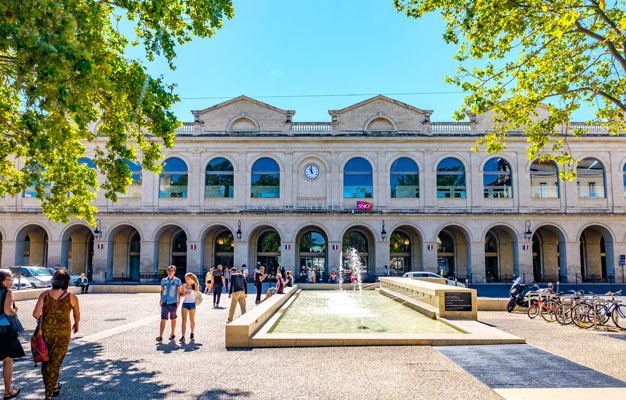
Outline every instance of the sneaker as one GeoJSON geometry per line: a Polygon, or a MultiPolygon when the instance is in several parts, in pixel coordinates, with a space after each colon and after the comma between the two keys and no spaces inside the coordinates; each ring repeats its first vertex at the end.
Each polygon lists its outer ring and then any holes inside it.
{"type": "Polygon", "coordinates": [[[156,338],[157,343],[158,342],[162,342],[163,340],[164,339],[160,336],[156,338]]]}
{"type": "Polygon", "coordinates": [[[171,334],[169,338],[170,341],[175,340],[175,335],[173,334],[171,334]]]}
{"type": "Polygon", "coordinates": [[[183,336],[178,340],[182,343],[185,343],[185,337],[183,336]]]}
{"type": "Polygon", "coordinates": [[[191,333],[190,336],[190,340],[193,340],[194,338],[194,333],[191,333]]]}

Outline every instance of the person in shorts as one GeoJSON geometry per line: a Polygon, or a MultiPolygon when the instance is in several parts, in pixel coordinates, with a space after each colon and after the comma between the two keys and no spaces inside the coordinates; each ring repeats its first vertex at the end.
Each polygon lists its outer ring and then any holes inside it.
{"type": "Polygon", "coordinates": [[[177,277],[175,277],[176,267],[171,264],[167,269],[167,277],[163,278],[161,282],[161,294],[160,300],[161,312],[160,333],[156,340],[158,342],[162,342],[165,328],[167,320],[170,319],[171,329],[170,341],[175,339],[175,331],[177,315],[176,313],[180,302],[180,293],[179,289],[182,285],[181,280],[177,277]]]}

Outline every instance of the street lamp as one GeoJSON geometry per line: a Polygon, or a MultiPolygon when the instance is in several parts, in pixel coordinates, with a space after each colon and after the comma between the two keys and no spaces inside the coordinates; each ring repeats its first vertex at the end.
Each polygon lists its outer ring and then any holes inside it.
{"type": "Polygon", "coordinates": [[[101,225],[101,221],[98,219],[96,219],[96,226],[93,232],[94,237],[97,241],[98,240],[102,237],[101,225]]]}
{"type": "Polygon", "coordinates": [[[525,223],[524,238],[527,240],[525,241],[530,241],[532,238],[531,224],[529,220],[526,220],[525,223]]]}
{"type": "Polygon", "coordinates": [[[381,234],[382,239],[385,240],[386,236],[387,233],[385,229],[385,224],[383,219],[382,223],[382,227],[381,234]]]}
{"type": "Polygon", "coordinates": [[[240,240],[242,236],[241,226],[241,222],[242,221],[238,220],[238,228],[236,232],[237,238],[240,240]]]}

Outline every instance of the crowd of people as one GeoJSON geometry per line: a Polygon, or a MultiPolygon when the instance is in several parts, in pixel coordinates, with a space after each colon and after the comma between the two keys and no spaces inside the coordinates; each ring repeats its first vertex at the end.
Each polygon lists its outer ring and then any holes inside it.
{"type": "MultiPolygon", "coordinates": [[[[199,280],[195,274],[189,272],[185,276],[185,283],[175,276],[176,267],[172,265],[167,268],[167,277],[162,279],[160,296],[161,318],[159,335],[155,341],[162,342],[165,329],[169,319],[171,332],[169,338],[170,342],[176,339],[177,310],[182,300],[182,326],[181,331],[182,335],[179,340],[182,344],[186,341],[187,321],[189,321],[190,331],[189,339],[194,339],[195,321],[195,314],[196,308],[203,300],[199,280]]],[[[204,294],[212,294],[213,306],[214,310],[220,308],[221,297],[224,292],[228,292],[228,297],[231,301],[227,323],[232,322],[238,304],[242,315],[246,313],[246,301],[248,293],[248,267],[244,264],[239,270],[235,267],[225,268],[220,264],[209,269],[205,276],[205,285],[204,294]]],[[[284,288],[292,286],[294,281],[291,271],[286,271],[284,267],[275,270],[276,288],[276,294],[284,294],[284,288]]],[[[254,270],[253,283],[256,289],[255,305],[261,302],[263,282],[268,278],[265,267],[259,264],[254,270]]]]}
{"type": "MultiPolygon", "coordinates": [[[[44,342],[37,345],[37,354],[41,363],[41,370],[45,391],[45,399],[49,399],[60,394],[62,384],[58,382],[60,371],[70,342],[71,334],[79,332],[80,313],[78,297],[68,292],[68,288],[71,280],[70,275],[65,269],[58,269],[51,278],[51,289],[42,292],[37,301],[32,314],[38,322],[33,339],[40,338],[44,342]],[[73,316],[74,324],[71,323],[70,312],[73,316]]],[[[13,359],[25,357],[25,352],[18,337],[24,332],[17,316],[18,311],[11,289],[14,277],[8,272],[0,270],[0,297],[1,301],[0,326],[0,359],[3,363],[4,393],[4,399],[12,399],[19,395],[21,390],[12,386],[13,366],[13,359]]]]}

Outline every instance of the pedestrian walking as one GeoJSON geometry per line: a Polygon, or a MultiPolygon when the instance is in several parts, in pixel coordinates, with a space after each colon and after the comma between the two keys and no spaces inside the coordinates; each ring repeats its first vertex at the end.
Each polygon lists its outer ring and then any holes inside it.
{"type": "Polygon", "coordinates": [[[213,292],[213,308],[218,308],[220,302],[221,296],[225,282],[223,274],[223,265],[218,265],[216,270],[213,271],[213,274],[211,284],[213,292]]]}
{"type": "Polygon", "coordinates": [[[182,317],[182,335],[180,339],[181,344],[185,342],[186,326],[187,319],[189,318],[190,324],[190,340],[194,340],[196,303],[196,292],[199,291],[199,281],[195,274],[191,273],[186,273],[185,278],[185,285],[180,287],[179,289],[183,298],[183,302],[181,311],[182,317]]]}
{"type": "Polygon", "coordinates": [[[231,298],[231,301],[227,323],[233,322],[234,313],[235,313],[237,304],[239,304],[242,315],[246,313],[247,284],[244,274],[237,273],[236,269],[234,266],[231,270],[231,285],[229,291],[229,298],[231,298]]]}
{"type": "Polygon", "coordinates": [[[13,277],[8,271],[0,271],[0,300],[1,298],[0,319],[4,320],[6,324],[0,326],[0,359],[3,363],[4,393],[4,399],[11,399],[15,397],[20,393],[20,388],[12,388],[13,366],[13,359],[24,357],[25,353],[21,345],[17,334],[11,329],[8,317],[12,317],[16,314],[18,310],[14,303],[14,299],[12,291],[10,290],[13,282],[13,277]]]}
{"type": "Polygon", "coordinates": [[[70,341],[72,332],[76,334],[79,330],[80,314],[78,298],[67,291],[71,278],[69,273],[64,268],[55,272],[51,279],[52,289],[44,292],[40,295],[32,315],[37,319],[41,319],[41,326],[43,338],[47,348],[49,360],[43,363],[41,368],[45,389],[45,398],[49,399],[60,394],[62,384],[58,382],[60,372],[70,341]],[[70,311],[73,315],[74,325],[70,323],[70,311]]]}
{"type": "Polygon", "coordinates": [[[224,278],[226,291],[229,291],[230,287],[230,283],[231,273],[230,269],[228,267],[224,267],[223,274],[224,274],[224,278]]]}
{"type": "Polygon", "coordinates": [[[212,266],[205,276],[205,287],[204,294],[210,292],[211,288],[212,274],[214,270],[214,268],[216,267],[212,266]]]}
{"type": "Polygon", "coordinates": [[[85,275],[85,273],[81,273],[80,278],[78,278],[80,283],[79,285],[81,288],[81,294],[86,294],[88,293],[89,283],[88,279],[85,275]]]}
{"type": "Polygon", "coordinates": [[[179,289],[182,285],[181,280],[177,277],[175,277],[176,268],[174,265],[170,265],[167,269],[167,277],[163,278],[161,282],[161,287],[160,302],[161,312],[160,333],[156,340],[158,342],[162,342],[165,328],[167,320],[170,319],[171,330],[170,341],[175,339],[175,331],[177,315],[177,309],[180,302],[180,294],[179,289]]]}
{"type": "Polygon", "coordinates": [[[254,280],[254,284],[257,292],[256,297],[255,304],[259,304],[261,302],[262,284],[263,280],[268,276],[264,273],[264,266],[260,266],[259,270],[255,273],[254,280]]]}
{"type": "Polygon", "coordinates": [[[249,273],[248,266],[247,268],[246,264],[243,264],[242,267],[242,273],[247,283],[249,273]]]}

